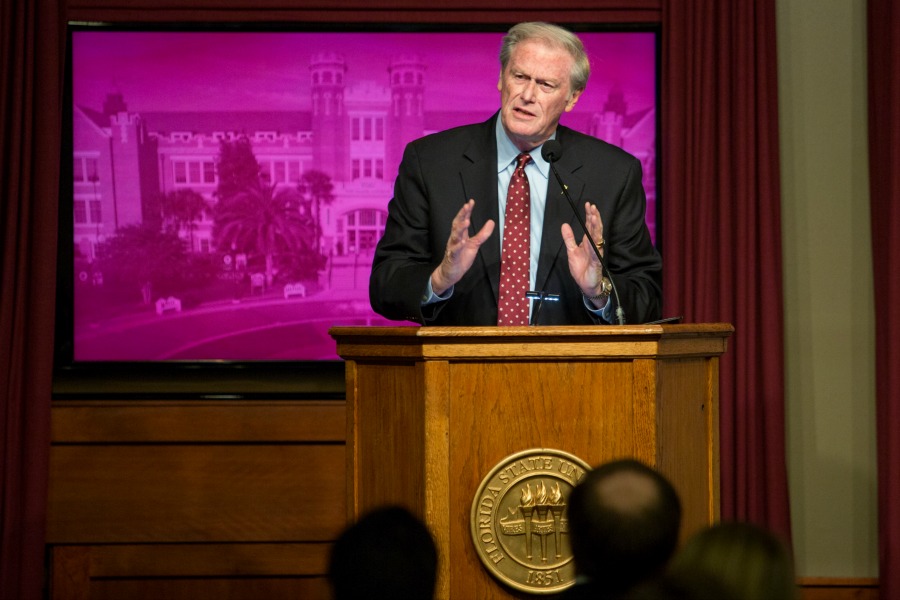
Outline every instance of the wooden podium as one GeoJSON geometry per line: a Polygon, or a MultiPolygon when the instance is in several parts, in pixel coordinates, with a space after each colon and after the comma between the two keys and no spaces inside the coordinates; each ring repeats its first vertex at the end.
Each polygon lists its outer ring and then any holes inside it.
{"type": "Polygon", "coordinates": [[[329,330],[346,365],[349,519],[370,508],[387,503],[402,503],[425,519],[436,539],[440,555],[438,598],[527,598],[535,596],[503,585],[482,565],[470,533],[470,510],[480,483],[496,464],[514,453],[530,449],[556,449],[578,457],[591,466],[619,457],[636,457],[666,473],[679,492],[684,508],[682,538],[719,517],[718,398],[719,359],[734,328],[727,324],[570,327],[335,327],[329,330]]]}

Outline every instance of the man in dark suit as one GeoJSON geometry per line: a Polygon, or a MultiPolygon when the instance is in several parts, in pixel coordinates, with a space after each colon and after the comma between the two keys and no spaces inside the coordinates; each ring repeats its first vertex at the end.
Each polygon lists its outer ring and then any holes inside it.
{"type": "Polygon", "coordinates": [[[591,69],[579,38],[561,27],[543,23],[520,23],[505,35],[501,52],[500,111],[484,123],[465,126],[427,136],[409,144],[404,152],[384,233],[376,249],[370,283],[370,300],[374,310],[388,318],[437,325],[497,325],[501,274],[501,251],[508,187],[517,170],[517,155],[528,154],[524,168],[530,190],[529,289],[558,296],[559,301],[531,305],[530,322],[538,324],[599,324],[616,322],[617,297],[630,324],[659,319],[661,259],[653,246],[644,220],[646,207],[640,162],[617,147],[559,125],[559,117],[573,108],[585,86],[591,69]],[[551,139],[559,141],[563,153],[556,166],[591,235],[586,237],[541,152],[542,144],[551,139]],[[606,274],[589,238],[595,241],[609,270],[606,274]]]}

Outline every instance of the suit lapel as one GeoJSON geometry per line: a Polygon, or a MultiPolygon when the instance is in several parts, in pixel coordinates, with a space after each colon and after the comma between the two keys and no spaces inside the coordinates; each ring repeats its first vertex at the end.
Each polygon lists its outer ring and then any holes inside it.
{"type": "MultiPolygon", "coordinates": [[[[495,116],[483,125],[478,136],[473,139],[462,155],[469,161],[460,171],[466,199],[475,198],[475,204],[469,230],[470,236],[474,236],[490,218],[495,224],[499,223],[499,204],[497,196],[496,149],[496,141],[494,137],[495,116]]],[[[480,261],[489,280],[496,300],[498,295],[500,254],[499,227],[495,225],[495,229],[485,244],[481,247],[476,264],[480,261]]]]}

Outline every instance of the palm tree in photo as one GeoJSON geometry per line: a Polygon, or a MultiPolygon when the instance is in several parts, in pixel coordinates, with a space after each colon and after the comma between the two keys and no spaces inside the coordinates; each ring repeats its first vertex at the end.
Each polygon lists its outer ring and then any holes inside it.
{"type": "Polygon", "coordinates": [[[306,203],[312,207],[315,226],[315,241],[317,250],[321,251],[322,226],[321,221],[322,204],[329,205],[334,201],[333,186],[330,176],[319,170],[307,170],[303,174],[297,188],[306,203]]]}
{"type": "Polygon", "coordinates": [[[187,228],[189,233],[189,248],[194,251],[194,241],[193,234],[196,224],[203,216],[204,212],[209,209],[209,205],[202,195],[192,189],[181,189],[163,195],[161,199],[161,208],[164,226],[177,233],[183,228],[187,228]]]}
{"type": "Polygon", "coordinates": [[[231,248],[243,253],[264,257],[266,286],[272,286],[275,257],[280,254],[295,255],[317,253],[314,224],[309,214],[303,210],[302,199],[296,190],[288,188],[278,189],[276,185],[259,181],[227,198],[222,198],[216,208],[214,236],[218,248],[231,248]]]}

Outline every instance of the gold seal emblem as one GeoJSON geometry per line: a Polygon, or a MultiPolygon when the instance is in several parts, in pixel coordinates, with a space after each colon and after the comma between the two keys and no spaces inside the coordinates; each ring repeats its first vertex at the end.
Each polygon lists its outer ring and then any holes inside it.
{"type": "Polygon", "coordinates": [[[530,449],[510,455],[497,464],[482,481],[473,500],[470,521],[472,538],[480,560],[494,577],[514,589],[535,594],[550,594],[558,592],[574,584],[575,571],[568,535],[567,500],[572,490],[590,468],[586,462],[570,454],[554,449],[530,449]]]}

